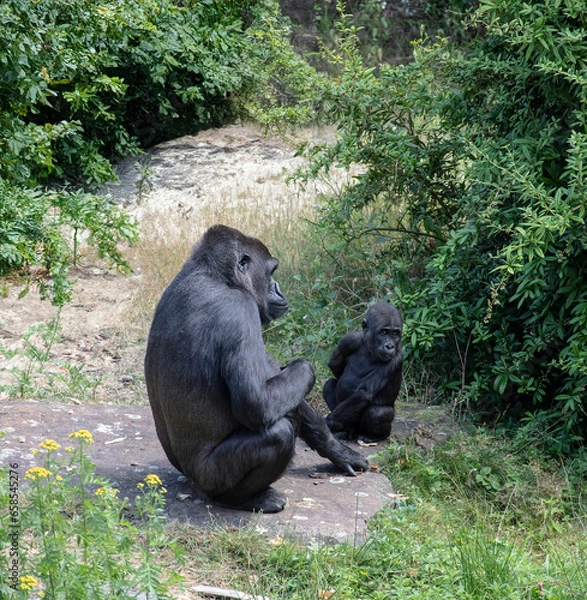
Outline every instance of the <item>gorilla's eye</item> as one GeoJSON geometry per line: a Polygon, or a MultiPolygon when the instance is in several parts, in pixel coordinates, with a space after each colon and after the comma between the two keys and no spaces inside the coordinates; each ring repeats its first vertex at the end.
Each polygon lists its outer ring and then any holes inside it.
{"type": "Polygon", "coordinates": [[[240,260],[238,264],[238,267],[239,271],[243,273],[247,271],[250,264],[251,260],[250,256],[245,254],[240,260]]]}

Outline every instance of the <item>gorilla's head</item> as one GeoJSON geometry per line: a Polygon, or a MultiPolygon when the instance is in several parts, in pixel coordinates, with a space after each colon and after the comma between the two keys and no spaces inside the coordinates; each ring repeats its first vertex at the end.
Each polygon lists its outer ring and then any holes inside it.
{"type": "Polygon", "coordinates": [[[394,306],[385,302],[378,302],[369,309],[363,321],[362,326],[367,346],[371,355],[376,359],[380,361],[385,362],[392,360],[399,352],[403,325],[401,314],[394,306]]]}
{"type": "Polygon", "coordinates": [[[278,260],[272,256],[267,248],[260,240],[246,235],[236,229],[222,225],[216,225],[208,229],[193,249],[192,256],[197,257],[199,264],[205,264],[210,276],[223,280],[228,286],[245,290],[253,296],[257,304],[262,323],[266,323],[283,315],[288,309],[288,302],[273,275],[279,264],[278,260]]]}

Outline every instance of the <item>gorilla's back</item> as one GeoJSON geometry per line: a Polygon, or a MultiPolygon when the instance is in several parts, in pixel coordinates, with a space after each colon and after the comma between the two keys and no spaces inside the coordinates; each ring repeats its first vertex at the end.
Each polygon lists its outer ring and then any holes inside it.
{"type": "Polygon", "coordinates": [[[171,463],[178,469],[195,454],[212,451],[209,441],[223,439],[238,427],[230,409],[230,394],[221,374],[221,365],[218,357],[222,355],[224,342],[216,333],[222,329],[222,312],[226,313],[227,286],[188,268],[189,261],[164,292],[156,309],[148,338],[144,367],[148,395],[155,421],[157,434],[171,463]]]}

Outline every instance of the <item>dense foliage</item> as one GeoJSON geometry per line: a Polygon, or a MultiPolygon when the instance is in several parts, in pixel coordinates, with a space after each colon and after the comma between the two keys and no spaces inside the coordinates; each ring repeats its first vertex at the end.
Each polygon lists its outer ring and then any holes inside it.
{"type": "Polygon", "coordinates": [[[126,214],[103,197],[78,191],[45,193],[17,186],[11,186],[0,177],[0,277],[16,272],[27,272],[26,284],[37,283],[42,297],[50,296],[56,304],[61,304],[70,299],[70,282],[67,276],[69,265],[77,261],[79,235],[85,233],[100,255],[109,259],[123,269],[129,269],[117,245],[120,239],[134,240],[135,236],[134,226],[126,214]]]}
{"type": "Polygon", "coordinates": [[[74,231],[87,231],[103,255],[121,265],[115,242],[134,238],[133,224],[113,206],[99,198],[71,191],[79,189],[90,191],[113,177],[112,160],[119,156],[137,154],[142,147],[170,137],[224,123],[240,114],[252,115],[266,123],[290,123],[314,117],[321,79],[294,53],[287,40],[288,31],[280,19],[276,1],[268,0],[205,0],[178,2],[171,0],[123,0],[112,2],[97,0],[7,0],[0,4],[0,209],[0,276],[36,265],[53,276],[55,301],[62,302],[66,269],[73,259],[61,225],[75,220],[74,231]],[[59,193],[43,194],[37,189],[60,188],[59,193]]]}
{"type": "Polygon", "coordinates": [[[462,41],[465,32],[462,25],[462,13],[477,6],[477,0],[403,0],[399,2],[383,2],[379,0],[317,0],[314,2],[317,19],[317,29],[321,40],[329,49],[335,42],[338,11],[342,10],[347,14],[351,25],[356,28],[360,51],[366,64],[376,65],[382,62],[397,64],[412,61],[412,42],[420,37],[422,27],[431,35],[440,35],[448,37],[457,42],[462,41]]]}
{"type": "Polygon", "coordinates": [[[359,163],[365,170],[331,205],[325,220],[348,242],[360,240],[353,248],[365,251],[368,233],[377,237],[379,272],[404,312],[412,357],[436,368],[442,394],[473,404],[483,416],[524,423],[551,451],[566,451],[587,437],[587,241],[586,214],[587,106],[587,8],[583,0],[536,1],[484,0],[467,25],[480,33],[458,49],[447,41],[418,44],[414,64],[398,67],[365,68],[360,62],[349,31],[337,56],[344,66],[331,100],[340,135],[336,145],[314,151],[314,173],[335,164],[359,163]]]}

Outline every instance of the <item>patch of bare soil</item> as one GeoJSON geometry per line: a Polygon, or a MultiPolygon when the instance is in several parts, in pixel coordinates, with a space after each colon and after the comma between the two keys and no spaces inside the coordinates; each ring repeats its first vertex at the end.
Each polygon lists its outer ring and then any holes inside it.
{"type": "Polygon", "coordinates": [[[43,300],[32,290],[23,298],[18,297],[21,290],[18,286],[11,288],[6,297],[0,299],[0,345],[4,351],[4,356],[0,358],[0,384],[9,388],[0,393],[0,400],[7,400],[18,385],[24,388],[24,394],[75,402],[92,401],[131,404],[144,402],[146,397],[142,389],[142,360],[144,332],[128,321],[128,312],[141,288],[141,273],[126,276],[110,272],[102,267],[86,265],[72,272],[76,283],[72,302],[60,309],[43,300]],[[56,337],[50,336],[48,324],[52,322],[59,324],[56,337]],[[26,344],[22,336],[33,333],[26,344]]]}

